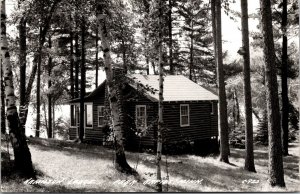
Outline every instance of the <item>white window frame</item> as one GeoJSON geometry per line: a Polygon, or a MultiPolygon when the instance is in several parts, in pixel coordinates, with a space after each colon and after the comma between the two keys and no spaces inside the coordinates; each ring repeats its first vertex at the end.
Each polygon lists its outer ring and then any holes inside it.
{"type": "Polygon", "coordinates": [[[147,126],[147,106],[145,105],[136,105],[135,112],[135,123],[137,128],[142,128],[139,126],[137,126],[137,118],[138,120],[137,116],[137,112],[138,108],[144,107],[145,113],[145,129],[147,126]]]}
{"type": "MultiPolygon", "coordinates": [[[[84,103],[84,129],[87,128],[92,129],[93,127],[93,103],[84,103]],[[91,105],[92,107],[92,126],[86,126],[86,120],[87,114],[86,109],[86,105],[91,105]]],[[[84,131],[84,137],[85,135],[85,129],[84,131]]]]}
{"type": "Polygon", "coordinates": [[[185,127],[190,126],[190,111],[189,104],[180,104],[180,125],[181,127],[185,127]],[[182,124],[182,116],[188,116],[188,123],[186,124],[182,124]],[[182,113],[181,108],[186,106],[187,108],[187,115],[182,115],[182,113]]]}
{"type": "Polygon", "coordinates": [[[98,122],[97,120],[98,124],[98,127],[103,127],[104,125],[104,123],[100,125],[99,121],[99,117],[102,117],[104,121],[104,113],[103,116],[100,116],[99,113],[99,109],[103,108],[103,113],[104,111],[105,106],[104,105],[100,105],[98,106],[97,107],[97,118],[98,122]]]}

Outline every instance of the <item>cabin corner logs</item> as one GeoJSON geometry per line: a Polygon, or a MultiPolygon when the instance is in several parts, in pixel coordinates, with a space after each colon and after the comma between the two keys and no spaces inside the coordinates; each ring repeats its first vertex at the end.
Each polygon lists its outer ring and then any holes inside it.
{"type": "MultiPolygon", "coordinates": [[[[190,152],[204,154],[215,153],[219,151],[218,142],[218,109],[217,111],[218,102],[215,98],[210,100],[165,101],[163,113],[164,122],[163,139],[164,150],[170,153],[190,152]],[[189,121],[183,125],[182,120],[189,121]]],[[[156,101],[146,95],[137,94],[136,89],[127,84],[124,90],[126,96],[132,95],[128,99],[124,104],[124,109],[126,113],[125,126],[126,124],[125,139],[125,145],[127,149],[141,151],[146,149],[154,152],[156,144],[156,133],[158,113],[158,101],[156,101]],[[140,117],[144,122],[137,124],[140,117]],[[140,127],[136,125],[141,125],[140,127]]],[[[105,99],[106,91],[106,83],[104,80],[95,90],[85,97],[84,141],[104,145],[112,145],[112,138],[109,138],[108,128],[108,117],[105,116],[106,105],[107,103],[105,99]]],[[[71,109],[71,126],[69,132],[69,139],[74,140],[78,138],[78,131],[79,99],[74,99],[69,102],[71,109]]]]}

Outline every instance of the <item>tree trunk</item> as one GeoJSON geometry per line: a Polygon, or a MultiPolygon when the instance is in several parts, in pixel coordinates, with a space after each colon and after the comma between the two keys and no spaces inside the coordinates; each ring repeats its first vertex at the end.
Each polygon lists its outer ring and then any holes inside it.
{"type": "Polygon", "coordinates": [[[44,115],[44,119],[45,127],[48,133],[48,128],[49,130],[48,126],[48,123],[46,109],[46,103],[44,102],[42,102],[44,115]]]}
{"type": "Polygon", "coordinates": [[[122,42],[122,52],[123,66],[125,73],[127,73],[128,67],[127,68],[126,55],[126,49],[124,40],[120,41],[122,42]]]}
{"type": "Polygon", "coordinates": [[[79,42],[79,37],[77,32],[76,31],[75,38],[75,91],[74,98],[78,98],[79,96],[79,63],[80,59],[79,42]]]}
{"type": "Polygon", "coordinates": [[[31,71],[27,86],[25,97],[25,105],[22,107],[20,107],[20,122],[24,129],[25,129],[25,126],[27,118],[28,112],[28,108],[30,101],[31,89],[32,91],[33,84],[35,77],[37,69],[36,58],[33,59],[33,64],[32,71],[31,71]]]}
{"type": "Polygon", "coordinates": [[[238,96],[235,88],[234,93],[235,97],[236,111],[237,109],[236,114],[236,121],[238,125],[240,122],[240,114],[239,103],[238,96]]]}
{"type": "Polygon", "coordinates": [[[119,85],[117,82],[118,81],[114,76],[112,72],[112,68],[110,52],[110,45],[108,37],[108,31],[106,27],[105,16],[103,13],[103,8],[101,4],[97,4],[97,16],[99,27],[99,31],[102,44],[103,53],[104,57],[105,71],[106,75],[107,83],[108,98],[110,107],[110,112],[112,123],[114,136],[114,140],[116,157],[115,163],[116,169],[122,172],[131,173],[135,173],[133,169],[129,165],[126,159],[124,145],[124,134],[123,136],[124,128],[124,117],[122,109],[122,98],[119,85]]]}
{"type": "MultiPolygon", "coordinates": [[[[128,66],[127,67],[126,56],[126,51],[125,42],[122,38],[121,42],[122,54],[123,64],[123,68],[126,74],[127,74],[128,66]]],[[[121,27],[121,34],[123,34],[123,30],[121,27]]]]}
{"type": "Polygon", "coordinates": [[[72,29],[70,29],[70,78],[71,94],[71,98],[74,99],[74,44],[73,46],[74,35],[72,29]]]}
{"type": "Polygon", "coordinates": [[[3,77],[3,73],[2,69],[3,71],[2,62],[2,58],[0,58],[0,72],[1,72],[0,74],[1,78],[0,82],[1,86],[1,133],[4,134],[6,133],[6,129],[5,114],[6,116],[5,111],[5,89],[3,77]]]}
{"type": "Polygon", "coordinates": [[[234,100],[233,105],[232,111],[233,125],[233,131],[235,131],[236,123],[236,102],[235,98],[236,100],[235,91],[233,94],[233,102],[234,100]]]}
{"type": "Polygon", "coordinates": [[[220,161],[222,161],[226,163],[229,163],[229,158],[228,160],[229,152],[229,143],[228,130],[227,109],[226,95],[224,77],[223,65],[222,46],[222,39],[221,18],[221,0],[216,0],[215,3],[216,33],[216,38],[217,60],[217,69],[219,101],[220,126],[220,161]]]}
{"type": "MultiPolygon", "coordinates": [[[[36,90],[36,110],[37,108],[36,117],[36,131],[35,136],[38,137],[39,137],[40,133],[40,94],[41,72],[42,49],[40,49],[38,55],[37,72],[36,90]]],[[[39,42],[40,46],[41,45],[42,27],[40,27],[39,42]]]]}
{"type": "Polygon", "coordinates": [[[20,118],[20,122],[24,129],[25,131],[25,126],[27,118],[28,113],[28,109],[30,101],[31,89],[32,91],[33,84],[36,74],[38,65],[37,62],[39,57],[39,53],[41,53],[44,43],[46,39],[46,35],[50,27],[50,22],[54,11],[56,7],[61,0],[55,0],[52,5],[51,7],[48,15],[45,19],[45,24],[40,34],[41,34],[38,48],[37,53],[34,55],[33,60],[33,65],[32,69],[28,83],[25,96],[25,104],[20,111],[20,115],[22,115],[20,118]]]}
{"type": "Polygon", "coordinates": [[[150,74],[149,63],[149,58],[147,56],[146,61],[146,75],[149,75],[150,74]]]}
{"type": "MultiPolygon", "coordinates": [[[[52,114],[53,114],[52,118],[52,122],[53,130],[54,128],[55,129],[56,125],[55,120],[55,104],[53,101],[52,108],[52,114]]],[[[53,131],[53,137],[55,137],[55,130],[54,130],[53,131]]]]}
{"type": "MultiPolygon", "coordinates": [[[[19,108],[20,112],[20,119],[22,120],[25,115],[23,114],[26,112],[22,111],[25,107],[26,103],[26,57],[27,53],[26,36],[26,18],[23,16],[20,21],[19,26],[19,54],[20,74],[20,84],[19,88],[20,98],[20,104],[19,108]]],[[[25,125],[24,128],[25,130],[25,125]]]]}
{"type": "Polygon", "coordinates": [[[162,19],[163,15],[162,10],[162,0],[159,0],[159,35],[158,39],[159,45],[159,62],[158,60],[159,66],[159,93],[158,112],[158,120],[157,139],[157,154],[156,158],[157,182],[156,186],[157,192],[162,192],[162,184],[161,169],[161,165],[162,145],[162,138],[163,118],[163,61],[162,56],[163,58],[162,43],[162,19]]]}
{"type": "Polygon", "coordinates": [[[288,89],[287,76],[288,72],[287,61],[288,63],[287,44],[287,0],[283,0],[282,3],[282,22],[281,26],[283,35],[282,38],[282,55],[281,74],[281,78],[282,94],[281,92],[282,98],[282,114],[281,118],[282,120],[281,125],[282,123],[282,131],[283,155],[287,156],[288,154],[288,144],[289,134],[288,136],[289,130],[288,131],[289,123],[288,125],[289,119],[289,106],[288,89]]]}
{"type": "Polygon", "coordinates": [[[173,75],[174,75],[174,71],[173,58],[173,50],[172,45],[173,47],[172,29],[172,9],[173,5],[172,4],[172,0],[169,0],[169,5],[168,20],[169,18],[168,25],[169,41],[169,58],[170,74],[173,75]]]}
{"type": "Polygon", "coordinates": [[[85,19],[83,15],[82,19],[81,34],[81,72],[80,97],[80,119],[79,138],[82,143],[83,142],[84,134],[84,129],[85,125],[84,120],[85,122],[84,115],[86,110],[85,109],[84,103],[85,91],[85,83],[86,79],[85,76],[86,72],[85,63],[85,29],[86,31],[85,23],[85,19]]]}
{"type": "Polygon", "coordinates": [[[98,77],[99,65],[98,56],[99,48],[98,44],[99,38],[98,28],[96,28],[96,60],[95,58],[96,62],[96,68],[95,87],[96,89],[98,86],[98,77]]]}
{"type": "Polygon", "coordinates": [[[278,86],[276,74],[275,57],[272,22],[271,4],[270,0],[260,0],[261,12],[261,17],[263,40],[263,48],[266,74],[267,98],[268,123],[269,135],[269,181],[272,186],[276,186],[285,187],[283,166],[282,149],[281,135],[280,118],[279,107],[278,90],[278,86]]]}
{"type": "Polygon", "coordinates": [[[158,75],[158,74],[155,68],[155,64],[153,60],[151,63],[153,69],[154,75],[158,75]]]}
{"type": "MultiPolygon", "coordinates": [[[[72,27],[70,30],[70,77],[71,93],[71,98],[73,99],[75,98],[74,83],[74,63],[75,59],[74,48],[73,39],[74,41],[74,34],[72,30],[72,27]]],[[[50,102],[49,102],[48,106],[50,106],[47,108],[51,109],[50,108],[52,109],[50,102]]],[[[50,117],[51,111],[48,112],[48,113],[50,117]]],[[[72,19],[72,14],[70,17],[71,21],[72,19]]],[[[49,121],[49,125],[50,123],[52,121],[49,121]]],[[[71,109],[71,106],[70,107],[71,109]]]]}
{"type": "Polygon", "coordinates": [[[217,37],[216,26],[216,0],[211,0],[211,13],[212,27],[213,37],[214,47],[215,61],[215,65],[217,68],[217,47],[216,49],[217,42],[216,35],[217,37]]]}
{"type": "Polygon", "coordinates": [[[20,122],[24,129],[25,131],[25,126],[27,118],[28,112],[29,103],[30,103],[31,92],[37,69],[37,61],[36,63],[37,57],[34,57],[33,61],[33,65],[32,69],[28,82],[26,91],[25,100],[25,107],[24,105],[22,109],[20,109],[20,115],[23,115],[20,118],[20,122]]]}
{"type": "Polygon", "coordinates": [[[32,164],[31,158],[31,154],[26,141],[26,137],[19,120],[19,118],[15,102],[12,67],[10,61],[10,54],[9,54],[7,38],[6,33],[6,19],[5,4],[5,0],[2,0],[0,6],[1,4],[1,41],[0,45],[1,49],[1,57],[3,65],[3,75],[5,82],[5,92],[7,111],[6,110],[7,116],[7,120],[9,129],[9,133],[11,142],[14,152],[15,163],[15,167],[23,176],[28,177],[34,177],[34,170],[32,164]]]}
{"type": "Polygon", "coordinates": [[[192,80],[194,79],[192,79],[193,63],[193,54],[194,50],[193,35],[193,21],[191,21],[191,31],[192,29],[191,33],[191,37],[189,38],[191,38],[190,42],[191,40],[190,45],[191,43],[190,48],[190,58],[189,73],[189,79],[192,80]]]}
{"type": "Polygon", "coordinates": [[[246,133],[245,138],[246,141],[245,146],[246,151],[245,149],[246,154],[245,159],[245,164],[244,169],[252,172],[256,172],[254,163],[253,142],[253,134],[252,113],[251,89],[250,78],[250,61],[249,40],[248,19],[248,5],[247,0],[242,0],[241,3],[241,10],[242,18],[241,16],[242,36],[243,50],[244,50],[243,54],[244,66],[243,70],[244,76],[244,93],[245,115],[245,129],[246,133]]]}
{"type": "MultiPolygon", "coordinates": [[[[52,133],[53,135],[52,122],[52,93],[49,93],[48,96],[48,138],[53,138],[52,133]]],[[[51,79],[52,63],[52,58],[53,57],[49,56],[48,67],[48,89],[50,89],[52,85],[51,79]]],[[[49,37],[49,48],[53,47],[52,46],[51,37],[49,37]]]]}
{"type": "MultiPolygon", "coordinates": [[[[144,53],[146,61],[146,72],[148,76],[150,72],[149,61],[149,45],[148,43],[149,35],[148,31],[145,31],[144,37],[145,51],[144,53]]],[[[150,5],[148,0],[143,0],[144,9],[146,14],[145,13],[145,18],[143,19],[148,20],[150,11],[150,5]]]]}

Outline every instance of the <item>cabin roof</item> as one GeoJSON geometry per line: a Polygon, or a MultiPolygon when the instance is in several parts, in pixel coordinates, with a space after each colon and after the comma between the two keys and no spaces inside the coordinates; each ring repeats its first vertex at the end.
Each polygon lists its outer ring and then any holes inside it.
{"type": "MultiPolygon", "coordinates": [[[[207,89],[190,80],[182,75],[168,75],[164,77],[164,89],[163,93],[164,101],[199,101],[214,100],[218,100],[218,96],[207,89]]],[[[150,98],[158,101],[159,97],[158,91],[159,89],[159,75],[148,75],[135,74],[127,76],[135,80],[135,83],[139,83],[145,86],[155,89],[156,91],[155,93],[147,92],[147,96],[152,97],[150,98]]],[[[132,87],[137,88],[137,84],[131,84],[132,87]]]]}
{"type": "MultiPolygon", "coordinates": [[[[84,96],[84,101],[87,102],[91,101],[92,97],[96,96],[97,94],[103,90],[104,90],[105,86],[106,80],[102,82],[96,89],[91,92],[86,93],[85,98],[84,96]]],[[[80,102],[80,98],[76,98],[72,99],[66,102],[69,103],[78,103],[80,102]]]]}
{"type": "MultiPolygon", "coordinates": [[[[181,75],[168,75],[164,77],[164,101],[205,101],[218,100],[218,96],[214,93],[213,93],[211,89],[201,86],[185,77],[181,75]]],[[[159,89],[159,75],[151,75],[131,74],[133,75],[126,75],[134,81],[129,85],[135,89],[137,89],[139,84],[141,84],[146,87],[154,90],[156,92],[146,91],[145,95],[152,101],[158,101],[159,97],[158,91],[159,89]]],[[[106,81],[103,81],[97,88],[84,98],[87,103],[92,97],[96,96],[99,92],[104,91],[104,88],[106,81]]],[[[79,97],[68,102],[71,103],[79,102],[80,101],[79,97]]]]}

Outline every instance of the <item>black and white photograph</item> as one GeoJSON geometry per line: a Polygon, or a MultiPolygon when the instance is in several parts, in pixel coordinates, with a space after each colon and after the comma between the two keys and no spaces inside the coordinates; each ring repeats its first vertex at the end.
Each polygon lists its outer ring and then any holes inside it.
{"type": "Polygon", "coordinates": [[[300,96],[299,69],[299,0],[0,0],[1,17],[0,46],[1,102],[1,192],[59,193],[114,192],[300,192],[300,145],[299,122],[300,96]]]}

